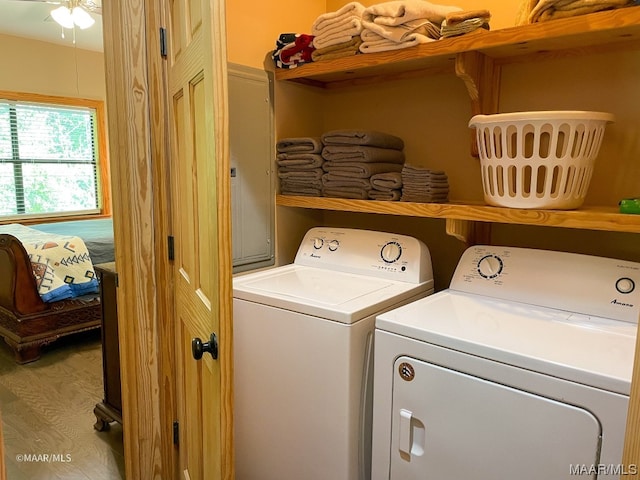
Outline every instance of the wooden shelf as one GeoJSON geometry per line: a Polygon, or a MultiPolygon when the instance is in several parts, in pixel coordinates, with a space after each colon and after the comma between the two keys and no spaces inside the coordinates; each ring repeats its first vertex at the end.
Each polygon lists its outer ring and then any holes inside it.
{"type": "Polygon", "coordinates": [[[517,209],[487,206],[480,204],[449,203],[439,204],[341,199],[335,198],[278,195],[275,202],[278,206],[337,211],[380,214],[483,222],[556,227],[636,233],[640,233],[640,215],[620,214],[616,208],[598,207],[587,207],[576,210],[561,211],[557,210],[517,209]]]}
{"type": "Polygon", "coordinates": [[[559,56],[590,53],[615,49],[640,47],[640,5],[620,9],[491,31],[478,31],[457,37],[444,39],[401,50],[357,55],[350,57],[304,64],[294,69],[276,69],[276,79],[303,83],[325,88],[332,88],[397,77],[401,78],[421,73],[454,72],[457,56],[470,52],[477,52],[499,64],[527,61],[535,57],[559,56]]]}
{"type": "MultiPolygon", "coordinates": [[[[349,57],[306,64],[290,70],[276,69],[275,80],[297,82],[325,89],[338,88],[445,72],[454,73],[463,80],[472,102],[472,114],[497,112],[500,74],[502,65],[536,59],[592,54],[625,49],[640,49],[640,5],[620,9],[492,31],[481,30],[457,37],[440,40],[396,51],[354,55],[349,57]]],[[[616,207],[587,207],[571,211],[514,209],[464,203],[428,204],[288,196],[278,195],[275,203],[280,206],[339,211],[447,219],[447,232],[466,241],[474,236],[473,226],[480,227],[484,224],[500,223],[636,233],[640,233],[640,215],[620,214],[616,207]]],[[[476,155],[475,140],[472,140],[472,154],[476,155]]]]}

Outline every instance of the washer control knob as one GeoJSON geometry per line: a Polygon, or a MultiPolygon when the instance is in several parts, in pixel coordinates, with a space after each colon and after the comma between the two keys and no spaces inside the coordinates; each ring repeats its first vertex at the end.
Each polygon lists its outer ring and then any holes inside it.
{"type": "Polygon", "coordinates": [[[317,237],[313,239],[313,246],[315,250],[322,248],[323,244],[324,246],[324,241],[322,238],[318,237],[317,237]]]}
{"type": "Polygon", "coordinates": [[[485,278],[490,279],[497,277],[501,273],[503,269],[503,263],[500,257],[493,255],[486,255],[480,259],[477,265],[477,270],[480,275],[485,278]]]}
{"type": "Polygon", "coordinates": [[[402,253],[402,247],[398,242],[392,241],[386,243],[381,250],[381,256],[382,260],[386,263],[393,263],[397,261],[401,257],[402,253]]]}
{"type": "Polygon", "coordinates": [[[328,245],[328,249],[331,251],[336,251],[338,248],[340,244],[339,245],[339,241],[334,239],[334,240],[329,241],[328,245]]]}
{"type": "Polygon", "coordinates": [[[615,285],[618,292],[622,294],[627,294],[632,292],[635,288],[635,283],[631,278],[624,277],[617,280],[615,285]]]}

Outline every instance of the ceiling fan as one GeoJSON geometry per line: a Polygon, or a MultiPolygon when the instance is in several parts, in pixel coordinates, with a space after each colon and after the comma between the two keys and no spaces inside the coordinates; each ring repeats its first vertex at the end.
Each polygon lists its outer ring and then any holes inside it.
{"type": "Polygon", "coordinates": [[[51,11],[51,17],[60,25],[64,28],[73,29],[78,26],[81,29],[86,29],[93,25],[95,21],[88,12],[100,15],[102,11],[101,6],[101,0],[20,0],[27,1],[42,2],[60,6],[51,11]]]}

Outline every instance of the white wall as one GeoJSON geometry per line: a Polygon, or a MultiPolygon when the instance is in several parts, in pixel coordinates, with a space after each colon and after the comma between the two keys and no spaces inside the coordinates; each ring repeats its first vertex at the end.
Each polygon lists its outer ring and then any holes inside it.
{"type": "Polygon", "coordinates": [[[50,95],[105,100],[105,87],[103,53],[84,50],[39,41],[0,34],[0,50],[2,54],[3,67],[0,71],[0,90],[9,91],[35,93],[50,95]]]}

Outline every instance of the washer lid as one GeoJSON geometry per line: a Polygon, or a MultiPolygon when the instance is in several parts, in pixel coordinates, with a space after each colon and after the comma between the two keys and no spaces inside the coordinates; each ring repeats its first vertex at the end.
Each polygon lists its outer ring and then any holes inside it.
{"type": "Polygon", "coordinates": [[[490,298],[476,295],[447,290],[379,315],[376,320],[376,328],[433,344],[590,386],[629,395],[635,348],[636,325],[631,323],[490,298]]]}
{"type": "Polygon", "coordinates": [[[318,268],[291,264],[285,266],[233,278],[234,298],[242,299],[347,323],[353,322],[391,307],[404,300],[423,292],[432,292],[433,281],[417,284],[388,280],[367,276],[339,272],[318,268]]]}

